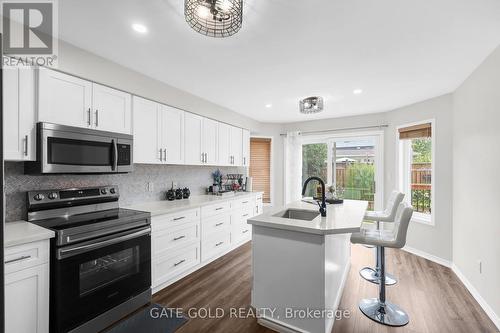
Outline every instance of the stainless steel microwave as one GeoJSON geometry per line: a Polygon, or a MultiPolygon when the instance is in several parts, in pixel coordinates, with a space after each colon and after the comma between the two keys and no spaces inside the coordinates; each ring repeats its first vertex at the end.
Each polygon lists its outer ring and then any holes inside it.
{"type": "Polygon", "coordinates": [[[36,162],[25,162],[25,173],[30,174],[95,173],[124,173],[133,171],[133,136],[125,134],[53,124],[41,122],[37,124],[36,162]]]}

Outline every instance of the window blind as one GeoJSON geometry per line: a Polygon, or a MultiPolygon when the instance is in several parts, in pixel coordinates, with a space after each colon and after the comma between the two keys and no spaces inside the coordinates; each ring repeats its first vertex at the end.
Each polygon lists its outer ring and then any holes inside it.
{"type": "Polygon", "coordinates": [[[253,190],[263,192],[263,203],[270,203],[270,171],[271,163],[270,159],[271,149],[271,139],[261,138],[251,138],[250,143],[250,166],[249,170],[253,183],[253,190]]]}
{"type": "Polygon", "coordinates": [[[432,136],[432,130],[431,123],[423,123],[425,124],[420,124],[399,129],[399,137],[401,140],[406,139],[423,138],[432,136]]]}

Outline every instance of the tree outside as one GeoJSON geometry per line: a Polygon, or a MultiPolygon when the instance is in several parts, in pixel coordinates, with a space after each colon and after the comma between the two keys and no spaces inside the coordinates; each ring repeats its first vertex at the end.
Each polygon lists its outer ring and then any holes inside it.
{"type": "MultiPolygon", "coordinates": [[[[313,176],[318,176],[326,182],[327,180],[327,167],[328,147],[326,143],[319,143],[317,144],[307,144],[302,146],[302,183],[304,183],[307,178],[313,176]]],[[[312,185],[317,185],[317,182],[311,182],[307,189],[306,196],[311,197],[315,195],[315,186],[312,185]]]]}

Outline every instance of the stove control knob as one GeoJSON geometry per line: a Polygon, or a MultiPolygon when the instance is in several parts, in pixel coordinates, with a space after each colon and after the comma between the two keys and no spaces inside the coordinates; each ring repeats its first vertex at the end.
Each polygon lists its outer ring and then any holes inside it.
{"type": "Polygon", "coordinates": [[[116,190],[115,192],[115,188],[111,188],[110,191],[111,194],[115,194],[116,190]]]}
{"type": "Polygon", "coordinates": [[[52,200],[57,199],[58,197],[58,193],[56,192],[52,192],[48,194],[48,198],[52,200]]]}
{"type": "Polygon", "coordinates": [[[107,189],[106,188],[102,188],[101,190],[101,194],[105,195],[106,193],[107,195],[107,189]]]}
{"type": "Polygon", "coordinates": [[[45,197],[42,193],[39,193],[34,196],[34,200],[39,201],[43,200],[45,197]]]}

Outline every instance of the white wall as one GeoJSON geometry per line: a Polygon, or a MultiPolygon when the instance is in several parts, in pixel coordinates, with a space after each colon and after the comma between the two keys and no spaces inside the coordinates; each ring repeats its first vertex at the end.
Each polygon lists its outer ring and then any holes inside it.
{"type": "Polygon", "coordinates": [[[431,119],[435,119],[435,139],[436,143],[435,152],[436,160],[435,189],[435,226],[430,226],[415,222],[411,224],[408,234],[407,245],[411,247],[448,261],[452,260],[452,140],[452,99],[451,95],[445,95],[433,99],[398,109],[393,111],[362,116],[349,117],[289,124],[283,127],[288,131],[292,130],[309,131],[380,125],[385,124],[390,126],[384,130],[384,170],[384,190],[386,199],[393,189],[397,189],[398,183],[396,171],[397,151],[397,144],[398,140],[396,128],[402,124],[431,119]]]}
{"type": "Polygon", "coordinates": [[[454,136],[453,163],[454,167],[453,184],[453,262],[494,311],[499,325],[500,307],[500,216],[498,211],[500,206],[500,179],[499,175],[500,153],[500,47],[457,89],[454,95],[454,117],[453,128],[454,136]],[[479,261],[481,261],[483,273],[479,272],[479,261]]]}
{"type": "Polygon", "coordinates": [[[214,119],[237,126],[249,129],[252,131],[260,127],[260,123],[252,119],[189,93],[154,79],[72,45],[63,41],[59,41],[58,70],[107,85],[147,98],[214,119]]]}

